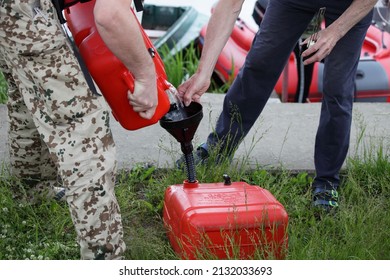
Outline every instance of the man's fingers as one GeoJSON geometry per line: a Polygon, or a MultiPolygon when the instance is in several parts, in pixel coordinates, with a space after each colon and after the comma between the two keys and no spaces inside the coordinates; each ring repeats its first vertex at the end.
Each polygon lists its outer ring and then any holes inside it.
{"type": "Polygon", "coordinates": [[[139,114],[142,118],[146,119],[150,119],[154,116],[156,108],[155,108],[148,110],[139,112],[139,114]]]}

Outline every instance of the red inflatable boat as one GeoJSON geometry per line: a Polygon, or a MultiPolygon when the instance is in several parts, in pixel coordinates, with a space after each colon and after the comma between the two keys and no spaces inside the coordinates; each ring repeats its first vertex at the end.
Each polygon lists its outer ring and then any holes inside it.
{"type": "MultiPolygon", "coordinates": [[[[355,101],[360,102],[390,102],[390,34],[381,30],[374,25],[370,25],[363,46],[356,76],[356,84],[355,101]]],[[[239,18],[228,41],[219,57],[214,71],[223,82],[231,81],[238,73],[244,62],[256,32],[239,18]]],[[[284,82],[283,72],[274,89],[278,95],[282,95],[283,87],[287,88],[289,102],[294,102],[298,80],[298,76],[295,58],[293,52],[288,61],[287,84],[283,84],[284,82]]],[[[312,81],[308,97],[308,102],[317,102],[321,100],[322,96],[322,89],[323,63],[315,63],[314,68],[312,81]]],[[[200,47],[202,47],[206,32],[207,26],[204,26],[200,33],[199,41],[200,47]]]]}

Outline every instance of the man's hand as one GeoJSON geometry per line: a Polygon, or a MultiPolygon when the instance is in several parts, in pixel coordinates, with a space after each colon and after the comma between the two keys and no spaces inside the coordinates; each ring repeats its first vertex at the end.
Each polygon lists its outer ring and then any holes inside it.
{"type": "Polygon", "coordinates": [[[154,76],[154,78],[144,82],[145,81],[135,80],[134,85],[134,93],[128,92],[128,99],[130,104],[135,112],[138,112],[141,117],[145,119],[150,119],[154,116],[158,102],[156,79],[154,76]]]}
{"type": "MultiPolygon", "coordinates": [[[[339,35],[331,30],[331,29],[327,28],[320,31],[316,34],[311,35],[316,35],[317,40],[310,46],[308,46],[307,50],[302,53],[303,63],[305,65],[320,61],[327,57],[333,49],[339,39],[339,35]]],[[[302,44],[308,44],[310,40],[309,36],[302,44]]]]}
{"type": "Polygon", "coordinates": [[[200,103],[200,97],[206,92],[210,85],[210,80],[208,76],[202,74],[197,72],[186,81],[178,87],[178,92],[179,96],[183,101],[185,105],[185,106],[189,106],[190,102],[192,101],[200,103]]]}
{"type": "Polygon", "coordinates": [[[313,45],[309,47],[306,51],[302,53],[302,57],[305,65],[318,61],[320,61],[330,54],[337,42],[356,24],[370,12],[377,2],[377,0],[354,0],[351,4],[337,20],[323,30],[319,31],[317,35],[317,39],[313,45]],[[306,60],[303,58],[308,57],[306,60]]]}

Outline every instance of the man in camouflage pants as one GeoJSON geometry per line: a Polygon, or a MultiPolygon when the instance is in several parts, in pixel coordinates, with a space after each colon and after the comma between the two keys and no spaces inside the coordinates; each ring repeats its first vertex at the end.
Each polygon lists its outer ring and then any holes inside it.
{"type": "Polygon", "coordinates": [[[78,238],[82,259],[121,259],[125,249],[120,211],[114,191],[116,165],[115,146],[109,125],[109,111],[103,97],[95,95],[89,90],[79,64],[66,40],[50,0],[0,0],[0,66],[6,77],[9,88],[8,114],[10,123],[9,130],[9,142],[12,173],[34,188],[45,188],[64,187],[66,191],[65,195],[78,238]]]}

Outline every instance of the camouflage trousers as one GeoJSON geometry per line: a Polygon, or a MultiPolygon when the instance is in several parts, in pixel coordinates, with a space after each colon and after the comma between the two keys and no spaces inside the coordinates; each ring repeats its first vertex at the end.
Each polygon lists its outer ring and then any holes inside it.
{"type": "Polygon", "coordinates": [[[125,248],[120,210],[114,191],[116,166],[115,146],[109,125],[109,111],[103,97],[95,95],[90,91],[77,61],[58,22],[57,16],[50,0],[0,0],[0,63],[8,83],[9,146],[12,174],[22,179],[39,180],[39,185],[49,188],[61,184],[66,190],[65,196],[77,234],[82,259],[121,259],[125,248]]]}

